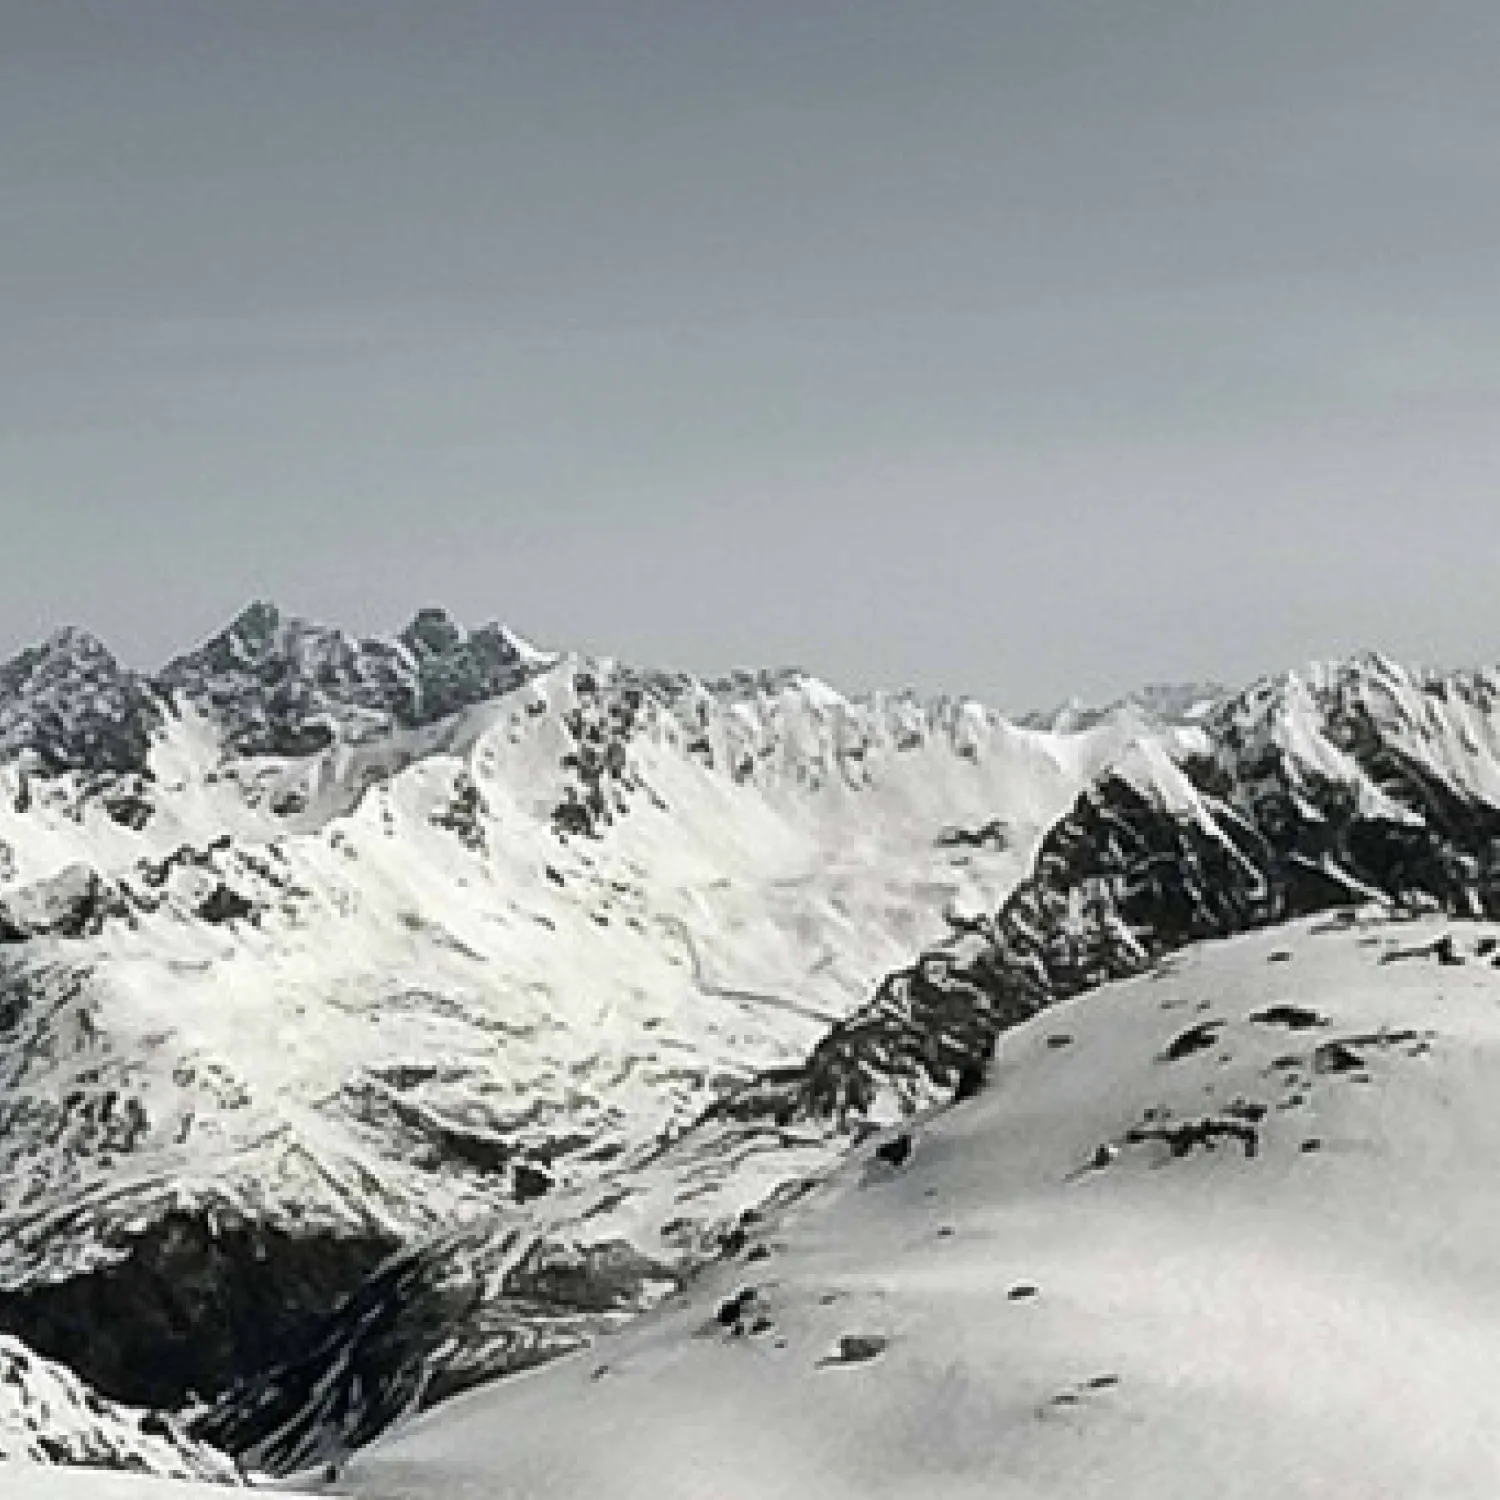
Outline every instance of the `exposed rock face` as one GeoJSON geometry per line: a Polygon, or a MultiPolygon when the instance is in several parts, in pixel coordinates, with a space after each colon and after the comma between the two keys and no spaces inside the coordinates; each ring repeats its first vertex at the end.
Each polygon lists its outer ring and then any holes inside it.
{"type": "Polygon", "coordinates": [[[66,628],[0,666],[0,760],[7,760],[29,751],[44,771],[83,770],[125,772],[141,770],[145,766],[152,734],[162,721],[161,705],[149,680],[122,667],[104,645],[86,632],[66,628]]]}
{"type": "Polygon", "coordinates": [[[194,1396],[210,1396],[240,1377],[271,1367],[304,1345],[309,1327],[394,1251],[395,1241],[341,1239],[262,1226],[219,1226],[199,1216],[167,1216],[121,1247],[121,1258],[93,1273],[0,1294],[0,1321],[35,1350],[66,1363],[107,1396],[171,1410],[194,1396]]]}
{"type": "Polygon", "coordinates": [[[224,728],[229,743],[241,753],[298,757],[339,742],[369,740],[396,728],[428,724],[514,688],[534,667],[503,628],[491,624],[467,636],[440,610],[423,610],[395,640],[357,639],[344,632],[283,615],[275,606],[257,601],[207,644],[167,665],[157,680],[163,692],[180,695],[224,728]]]}
{"type": "MultiPolygon", "coordinates": [[[[132,773],[146,770],[152,741],[174,696],[191,704],[223,729],[227,742],[241,753],[299,757],[342,741],[366,740],[395,728],[429,724],[510,690],[545,661],[497,624],[465,633],[441,610],[425,609],[394,639],[357,639],[344,632],[285,615],[270,603],[255,602],[206,644],[176,659],[154,678],[124,668],[103,644],[83,630],[64,629],[0,666],[0,763],[28,751],[42,772],[132,773]]],[[[149,815],[136,799],[116,799],[117,816],[128,822],[149,815]]]]}
{"type": "Polygon", "coordinates": [[[518,646],[514,638],[500,626],[491,623],[465,635],[442,610],[428,609],[421,611],[400,637],[415,661],[415,680],[410,723],[431,723],[506,692],[520,682],[535,665],[518,646]]]}
{"type": "Polygon", "coordinates": [[[541,1244],[521,1229],[489,1229],[441,1237],[391,1259],[330,1314],[308,1322],[299,1356],[240,1383],[194,1426],[195,1436],[242,1455],[253,1466],[282,1473],[340,1460],[404,1415],[476,1384],[533,1367],[583,1346],[600,1330],[650,1304],[673,1281],[672,1272],[623,1246],[579,1253],[541,1244]]]}

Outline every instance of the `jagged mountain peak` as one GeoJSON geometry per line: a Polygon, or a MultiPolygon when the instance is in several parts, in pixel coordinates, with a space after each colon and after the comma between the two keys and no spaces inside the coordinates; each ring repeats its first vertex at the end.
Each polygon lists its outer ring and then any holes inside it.
{"type": "Polygon", "coordinates": [[[285,617],[279,606],[267,599],[256,599],[249,602],[226,628],[226,632],[248,641],[261,640],[270,641],[281,626],[285,617]]]}
{"type": "Polygon", "coordinates": [[[445,654],[458,648],[463,641],[465,633],[446,609],[440,606],[426,606],[418,610],[411,620],[399,633],[400,641],[416,654],[424,656],[445,654]]]}
{"type": "Polygon", "coordinates": [[[1454,773],[1467,782],[1480,762],[1500,757],[1492,715],[1500,696],[1500,681],[1493,672],[1479,669],[1456,671],[1408,668],[1381,653],[1370,652],[1327,661],[1260,679],[1219,703],[1205,721],[1215,738],[1239,753],[1254,745],[1292,750],[1303,758],[1318,759],[1317,745],[1329,745],[1341,752],[1363,748],[1372,754],[1378,741],[1394,752],[1443,761],[1443,774],[1454,773]]]}
{"type": "Polygon", "coordinates": [[[1428,666],[1412,667],[1375,648],[1340,656],[1314,659],[1304,665],[1259,677],[1236,692],[1223,691],[1217,709],[1243,713],[1243,708],[1310,700],[1324,710],[1383,696],[1391,700],[1415,702],[1422,693],[1441,697],[1456,692],[1464,694],[1478,685],[1495,683],[1493,670],[1481,668],[1453,669],[1428,666]]]}
{"type": "Polygon", "coordinates": [[[102,639],[88,629],[72,625],[65,625],[52,630],[36,650],[42,659],[62,656],[80,657],[90,659],[106,659],[116,665],[120,665],[113,652],[102,639]]]}
{"type": "Polygon", "coordinates": [[[423,608],[398,635],[364,637],[286,613],[268,601],[254,601],[207,643],[169,663],[157,679],[165,689],[220,725],[230,746],[242,753],[293,756],[320,750],[335,742],[362,742],[396,729],[425,725],[510,690],[538,667],[542,656],[494,623],[466,633],[442,608],[423,608]]]}
{"type": "Polygon", "coordinates": [[[125,669],[105,643],[87,629],[69,625],[54,629],[41,641],[23,649],[0,665],[0,691],[8,694],[21,691],[38,678],[65,669],[70,665],[100,665],[124,673],[125,669]]]}
{"type": "Polygon", "coordinates": [[[165,677],[174,676],[183,663],[204,663],[227,671],[237,665],[355,651],[364,645],[396,650],[395,642],[376,639],[365,643],[342,628],[286,611],[270,600],[253,599],[226,624],[199,645],[173,659],[159,674],[165,677]]]}
{"type": "Polygon", "coordinates": [[[86,630],[65,626],[0,666],[0,758],[11,759],[28,752],[47,770],[135,770],[144,765],[152,734],[160,721],[160,707],[149,679],[124,667],[104,643],[86,630]]]}

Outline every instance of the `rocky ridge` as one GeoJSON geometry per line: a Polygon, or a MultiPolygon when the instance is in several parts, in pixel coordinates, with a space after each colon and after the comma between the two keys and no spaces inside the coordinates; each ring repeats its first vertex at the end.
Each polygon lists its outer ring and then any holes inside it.
{"type": "Polygon", "coordinates": [[[905,1110],[956,1084],[959,1070],[988,1056],[1000,1033],[1048,1005],[1147,967],[1179,947],[1328,910],[1374,902],[1399,911],[1494,917],[1500,908],[1500,678],[1484,673],[1414,674],[1379,656],[1369,656],[1259,683],[1221,703],[1204,722],[1206,745],[1181,756],[1138,742],[1091,785],[1041,843],[1032,873],[990,919],[886,978],[872,1004],[830,1030],[795,1085],[797,1106],[815,1113],[870,1109],[882,1092],[893,1090],[905,1110]]]}

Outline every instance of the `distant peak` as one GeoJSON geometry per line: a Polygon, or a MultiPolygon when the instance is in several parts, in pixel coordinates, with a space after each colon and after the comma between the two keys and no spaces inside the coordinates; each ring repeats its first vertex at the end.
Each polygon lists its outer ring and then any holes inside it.
{"type": "Polygon", "coordinates": [[[148,681],[123,667],[113,653],[94,634],[76,627],[64,627],[0,666],[0,760],[30,752],[51,770],[80,769],[139,770],[146,764],[151,733],[161,717],[148,681]]]}
{"type": "Polygon", "coordinates": [[[400,633],[400,640],[418,655],[439,655],[454,651],[461,643],[465,635],[445,608],[437,606],[427,606],[418,610],[411,621],[400,633]]]}
{"type": "Polygon", "coordinates": [[[25,649],[0,666],[0,679],[8,691],[14,691],[40,671],[56,671],[60,664],[81,663],[94,668],[121,670],[119,662],[107,646],[94,634],[78,627],[66,626],[53,631],[41,642],[25,649]]]}
{"type": "Polygon", "coordinates": [[[450,657],[465,650],[487,660],[508,660],[532,670],[554,663],[557,654],[542,650],[508,627],[493,621],[471,629],[459,625],[445,608],[438,606],[420,608],[399,634],[399,641],[419,659],[450,657]]]}
{"type": "Polygon", "coordinates": [[[48,635],[37,650],[46,655],[84,656],[98,658],[107,657],[113,660],[113,654],[101,639],[88,630],[73,626],[63,626],[48,635]]]}
{"type": "Polygon", "coordinates": [[[275,635],[284,620],[278,605],[263,599],[256,599],[247,604],[227,627],[227,633],[232,633],[244,639],[268,641],[275,635]]]}

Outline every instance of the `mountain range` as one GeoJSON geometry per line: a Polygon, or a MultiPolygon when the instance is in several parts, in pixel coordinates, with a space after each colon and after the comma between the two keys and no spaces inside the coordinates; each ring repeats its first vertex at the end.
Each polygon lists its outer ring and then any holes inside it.
{"type": "Polygon", "coordinates": [[[1341,912],[1419,923],[1500,918],[1500,675],[1408,670],[1374,654],[1288,673],[1235,692],[1207,684],[1013,721],[971,700],[876,694],[850,699],[804,671],[745,672],[715,681],[536,648],[499,625],[467,631],[430,609],[391,639],[363,640],[254,604],[214,639],[150,676],[128,670],[88,634],[67,629],[0,668],[0,1323],[14,1408],[0,1404],[0,1453],[220,1480],[339,1464],[423,1406],[599,1342],[709,1283],[780,1218],[816,1200],[860,1154],[993,1087],[1008,1044],[1054,1007],[1147,977],[1193,945],[1341,912]],[[36,1410],[75,1413],[38,1437],[36,1410]]]}

